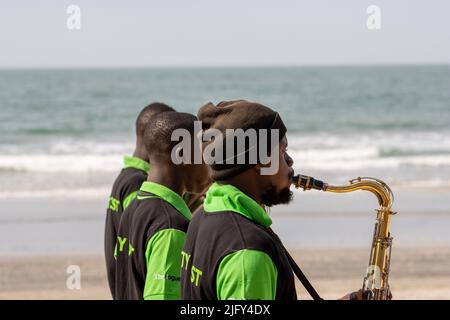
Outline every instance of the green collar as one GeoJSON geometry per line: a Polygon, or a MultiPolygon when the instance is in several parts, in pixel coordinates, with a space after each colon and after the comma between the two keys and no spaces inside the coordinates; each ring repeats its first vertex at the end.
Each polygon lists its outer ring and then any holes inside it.
{"type": "Polygon", "coordinates": [[[223,185],[214,182],[207,191],[205,202],[203,203],[205,212],[232,211],[238,213],[251,220],[267,228],[271,226],[272,220],[266,211],[254,200],[234,186],[229,184],[223,185]]]}
{"type": "MultiPolygon", "coordinates": [[[[191,220],[192,214],[182,197],[167,187],[160,184],[148,181],[144,181],[141,187],[140,191],[151,193],[157,196],[170,204],[186,218],[186,219],[191,220]]],[[[146,199],[143,196],[142,199],[146,199]]]]}
{"type": "Polygon", "coordinates": [[[123,159],[124,164],[124,168],[128,168],[130,167],[135,168],[139,170],[141,170],[147,173],[149,173],[148,172],[150,168],[150,164],[146,161],[136,157],[128,156],[124,156],[124,161],[123,159]]]}

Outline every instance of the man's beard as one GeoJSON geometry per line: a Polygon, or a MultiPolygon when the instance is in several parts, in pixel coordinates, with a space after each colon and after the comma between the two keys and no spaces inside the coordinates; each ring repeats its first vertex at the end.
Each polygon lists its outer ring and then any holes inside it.
{"type": "Polygon", "coordinates": [[[263,204],[269,207],[280,204],[285,204],[289,203],[292,199],[293,197],[293,193],[291,192],[289,187],[287,187],[283,189],[279,192],[278,193],[276,189],[273,185],[265,191],[262,195],[262,198],[263,204]]]}

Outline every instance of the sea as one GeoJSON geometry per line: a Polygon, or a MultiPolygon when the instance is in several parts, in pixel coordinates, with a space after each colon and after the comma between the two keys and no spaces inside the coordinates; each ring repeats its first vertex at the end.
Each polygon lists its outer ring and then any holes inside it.
{"type": "MultiPolygon", "coordinates": [[[[382,65],[374,66],[237,67],[205,68],[65,69],[0,69],[0,199],[3,204],[13,200],[23,211],[23,215],[13,209],[0,209],[1,228],[8,233],[16,222],[19,229],[25,223],[30,230],[36,221],[52,223],[54,216],[70,230],[74,212],[80,212],[78,222],[90,215],[82,210],[72,210],[70,218],[64,211],[50,213],[42,209],[35,215],[19,206],[25,203],[47,203],[44,208],[51,207],[51,198],[70,205],[74,199],[106,203],[112,183],[122,165],[123,156],[132,152],[135,140],[134,122],[139,111],[153,101],[165,102],[177,110],[195,114],[200,107],[209,102],[217,103],[224,100],[245,99],[260,102],[279,112],[287,127],[288,151],[294,160],[295,171],[335,184],[344,184],[357,176],[371,176],[384,180],[399,197],[397,202],[403,211],[414,212],[412,228],[420,228],[425,220],[418,219],[417,212],[433,211],[435,227],[429,229],[430,244],[443,239],[443,245],[450,245],[450,236],[443,236],[450,225],[449,211],[450,169],[450,65],[382,65]]],[[[294,212],[285,219],[292,219],[296,211],[309,213],[308,220],[315,211],[326,211],[328,200],[324,195],[308,197],[300,192],[294,209],[273,211],[294,212]]],[[[339,201],[332,205],[332,211],[361,212],[366,206],[365,200],[355,200],[356,207],[338,209],[339,201]]],[[[293,242],[303,240],[311,243],[320,238],[320,233],[312,234],[308,224],[303,224],[306,233],[303,239],[295,238],[293,242]]],[[[290,229],[294,224],[289,220],[283,220],[280,232],[288,238],[297,233],[290,229]]],[[[312,222],[332,227],[335,217],[326,216],[312,222]]],[[[102,225],[104,209],[92,216],[98,225],[102,225]]],[[[326,246],[339,243],[328,237],[328,242],[319,242],[326,246]]],[[[365,211],[373,211],[377,204],[368,200],[370,205],[365,211]]],[[[411,244],[417,238],[410,232],[411,244]]],[[[371,236],[371,228],[365,233],[371,236]]]]}

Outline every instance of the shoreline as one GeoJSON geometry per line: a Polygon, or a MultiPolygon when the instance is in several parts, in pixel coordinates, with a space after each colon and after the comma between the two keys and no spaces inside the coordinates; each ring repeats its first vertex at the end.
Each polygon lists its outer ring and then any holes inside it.
{"type": "MultiPolygon", "coordinates": [[[[77,200],[100,201],[108,199],[111,186],[110,184],[93,187],[85,186],[87,187],[72,188],[69,194],[66,189],[21,190],[22,191],[12,190],[3,190],[0,194],[0,201],[35,199],[38,200],[77,200]]],[[[413,185],[405,183],[391,183],[389,186],[393,189],[394,193],[422,193],[443,194],[450,193],[450,184],[423,186],[425,185],[413,185]]],[[[291,190],[296,194],[303,194],[303,190],[292,187],[291,190]]],[[[308,196],[320,196],[321,193],[315,192],[308,192],[308,196]]],[[[346,180],[341,182],[345,184],[346,180]]],[[[117,173],[115,171],[112,176],[117,173]]]]}
{"type": "MultiPolygon", "coordinates": [[[[80,199],[70,201],[59,199],[28,199],[22,200],[0,201],[2,212],[0,216],[0,234],[7,239],[14,239],[14,241],[0,242],[0,255],[46,255],[82,254],[86,253],[99,254],[103,252],[104,226],[107,201],[80,199]]],[[[375,221],[374,210],[378,207],[376,199],[368,193],[352,194],[348,197],[332,194],[310,193],[317,195],[310,197],[300,193],[291,204],[277,206],[268,210],[273,222],[273,228],[287,246],[298,248],[330,249],[353,248],[365,248],[370,245],[375,221]]],[[[450,203],[450,198],[442,200],[432,195],[419,195],[414,199],[414,194],[409,197],[400,199],[394,209],[398,214],[392,217],[391,229],[394,240],[394,248],[405,248],[417,246],[450,246],[450,203]]]]}

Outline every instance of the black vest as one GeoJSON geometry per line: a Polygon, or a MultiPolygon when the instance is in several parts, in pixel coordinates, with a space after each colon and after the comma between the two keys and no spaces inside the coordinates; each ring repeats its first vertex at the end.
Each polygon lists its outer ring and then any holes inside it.
{"type": "MultiPolygon", "coordinates": [[[[122,252],[118,251],[116,263],[115,294],[115,299],[124,300],[142,300],[145,284],[147,272],[147,266],[145,253],[148,242],[157,232],[166,229],[175,229],[186,232],[190,221],[185,218],[170,204],[163,199],[155,198],[140,200],[138,198],[123,212],[120,223],[118,234],[121,238],[128,238],[122,252]]],[[[140,191],[138,195],[149,196],[154,196],[153,194],[140,191]]]]}
{"type": "Polygon", "coordinates": [[[120,174],[115,181],[112,189],[110,203],[107,210],[105,228],[104,243],[104,247],[108,281],[113,298],[115,298],[116,261],[114,257],[114,250],[117,238],[117,233],[119,226],[120,220],[123,210],[123,201],[133,192],[138,191],[142,184],[147,178],[147,173],[139,169],[133,167],[129,167],[121,170],[120,174]]]}
{"type": "Polygon", "coordinates": [[[183,251],[190,256],[187,265],[182,265],[181,276],[182,299],[191,300],[217,300],[216,281],[217,271],[221,261],[228,254],[245,249],[259,250],[265,253],[271,258],[277,269],[278,273],[276,295],[277,300],[297,300],[293,273],[283,248],[271,229],[266,228],[250,220],[238,213],[228,211],[209,213],[205,213],[202,206],[194,215],[189,225],[185,245],[183,251]],[[199,277],[198,270],[202,271],[199,277]]]}

